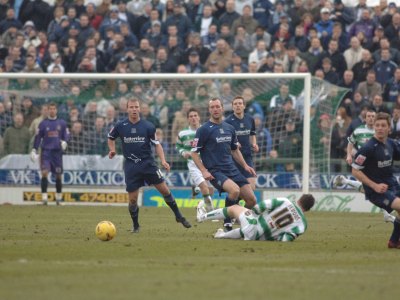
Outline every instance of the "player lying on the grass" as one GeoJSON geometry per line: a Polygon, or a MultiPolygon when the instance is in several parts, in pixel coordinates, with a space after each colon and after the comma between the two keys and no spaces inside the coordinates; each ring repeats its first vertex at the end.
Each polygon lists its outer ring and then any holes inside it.
{"type": "Polygon", "coordinates": [[[304,213],[312,208],[315,202],[314,197],[310,194],[304,194],[294,204],[286,198],[277,198],[264,200],[257,204],[252,209],[248,209],[239,205],[235,205],[228,207],[217,209],[208,213],[204,210],[197,217],[197,222],[202,222],[206,220],[221,220],[227,217],[239,219],[241,227],[227,232],[219,228],[213,237],[220,239],[232,239],[257,240],[280,241],[285,242],[292,241],[305,232],[307,228],[307,222],[304,213]]]}
{"type": "Polygon", "coordinates": [[[171,192],[166,184],[163,176],[155,161],[152,150],[152,146],[155,146],[155,151],[161,161],[162,166],[169,172],[170,167],[166,160],[162,147],[155,135],[156,129],[153,124],[140,118],[140,102],[137,98],[128,99],[127,106],[128,118],[118,121],[108,134],[109,158],[112,159],[116,154],[116,149],[115,140],[119,137],[122,143],[122,148],[124,159],[124,169],[126,188],[129,198],[129,210],[133,224],[132,232],[137,234],[140,230],[139,219],[139,208],[137,204],[139,189],[147,184],[152,185],[161,193],[166,203],[174,213],[176,221],[181,224],[186,228],[190,228],[191,224],[183,217],[171,192]]]}
{"type": "MultiPolygon", "coordinates": [[[[376,113],[373,108],[369,108],[366,113],[365,118],[365,124],[358,126],[348,138],[346,162],[350,165],[352,164],[354,156],[358,150],[368,142],[370,138],[374,137],[374,124],[376,113]]],[[[344,175],[340,175],[335,178],[333,185],[335,187],[343,187],[347,185],[356,189],[362,193],[364,193],[364,190],[362,186],[362,183],[356,180],[348,180],[344,175]]],[[[384,210],[383,213],[385,222],[394,222],[395,217],[390,214],[384,210]]]]}
{"type": "Polygon", "coordinates": [[[392,139],[388,137],[390,130],[390,116],[386,113],[378,113],[375,119],[374,125],[375,133],[373,137],[356,153],[354,161],[352,164],[352,175],[362,183],[365,191],[365,198],[374,204],[390,213],[394,210],[398,213],[393,225],[393,230],[388,243],[388,248],[396,248],[400,249],[400,220],[399,216],[400,210],[400,186],[396,178],[393,173],[393,160],[400,160],[400,145],[392,139]]]}
{"type": "MultiPolygon", "coordinates": [[[[195,137],[197,129],[200,127],[200,113],[198,109],[194,108],[190,108],[187,113],[188,127],[179,132],[176,143],[176,147],[179,152],[182,156],[187,161],[187,165],[192,182],[195,184],[195,187],[199,187],[204,199],[204,203],[201,201],[199,202],[200,206],[205,204],[208,212],[214,210],[211,195],[213,194],[214,190],[209,181],[205,180],[201,172],[192,159],[192,154],[191,150],[193,147],[193,141],[195,137]]],[[[192,195],[195,196],[195,189],[193,189],[192,195]]]]}

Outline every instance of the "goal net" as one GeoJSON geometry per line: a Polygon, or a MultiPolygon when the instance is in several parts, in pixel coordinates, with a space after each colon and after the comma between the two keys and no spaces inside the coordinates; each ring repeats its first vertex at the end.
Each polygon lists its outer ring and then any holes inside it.
{"type": "MultiPolygon", "coordinates": [[[[107,163],[105,157],[108,153],[107,144],[107,133],[117,120],[127,117],[126,110],[127,99],[135,97],[142,101],[142,117],[155,124],[157,133],[173,172],[184,172],[187,168],[185,162],[174,147],[179,131],[186,127],[186,112],[191,106],[200,109],[202,122],[208,118],[208,101],[210,97],[219,97],[223,102],[226,115],[232,112],[231,101],[235,96],[242,95],[246,102],[246,110],[255,119],[257,139],[260,151],[254,154],[255,167],[258,174],[257,187],[272,189],[297,189],[307,192],[309,188],[329,188],[334,166],[331,160],[331,135],[335,120],[335,112],[346,90],[305,74],[265,74],[58,74],[0,74],[0,113],[7,121],[1,122],[0,134],[3,140],[1,168],[26,168],[19,160],[6,159],[13,154],[21,154],[17,148],[12,148],[6,137],[6,128],[11,125],[11,116],[21,111],[24,117],[24,124],[29,128],[32,137],[38,124],[35,120],[43,111],[42,107],[51,102],[58,104],[58,115],[67,121],[72,136],[64,160],[64,169],[73,168],[75,163],[81,159],[86,157],[86,168],[94,167],[97,159],[105,163],[98,163],[100,169],[116,168],[114,163],[107,163]]],[[[173,185],[190,185],[190,182],[179,181],[179,174],[169,182],[173,185]]]]}

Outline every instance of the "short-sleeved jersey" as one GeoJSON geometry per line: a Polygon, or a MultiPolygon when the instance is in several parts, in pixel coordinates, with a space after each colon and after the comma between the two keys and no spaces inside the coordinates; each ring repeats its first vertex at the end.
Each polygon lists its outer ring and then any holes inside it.
{"type": "MultiPolygon", "coordinates": [[[[182,156],[183,152],[190,152],[193,147],[193,142],[195,138],[196,132],[196,130],[194,130],[189,127],[188,127],[179,132],[178,137],[178,139],[176,143],[176,148],[182,156]]],[[[188,160],[191,160],[191,157],[189,157],[188,160]]]]}
{"type": "Polygon", "coordinates": [[[46,118],[39,124],[36,136],[35,137],[33,148],[37,150],[40,146],[44,150],[61,150],[61,141],[65,141],[68,142],[69,138],[69,131],[67,127],[66,122],[62,119],[52,119],[46,118]]]}
{"type": "MultiPolygon", "coordinates": [[[[393,160],[397,160],[400,159],[400,145],[388,137],[385,143],[380,142],[373,136],[366,144],[357,151],[352,166],[354,168],[362,171],[368,178],[377,183],[386,183],[390,188],[398,185],[396,178],[393,175],[393,160]]],[[[366,185],[364,185],[366,195],[374,192],[371,188],[366,185]]]]}
{"type": "Polygon", "coordinates": [[[114,140],[120,137],[122,144],[123,155],[125,159],[130,160],[136,163],[141,163],[150,161],[154,161],[154,156],[151,147],[152,143],[155,145],[159,143],[155,136],[156,129],[154,125],[146,120],[140,119],[137,123],[133,123],[128,120],[130,119],[125,119],[116,123],[114,127],[110,131],[108,134],[108,139],[114,140]]]}
{"type": "Polygon", "coordinates": [[[218,124],[208,121],[197,130],[193,145],[192,151],[200,153],[201,158],[204,165],[209,171],[215,170],[228,171],[236,168],[232,155],[231,150],[236,150],[238,147],[238,143],[234,127],[225,122],[218,124]]]}
{"type": "Polygon", "coordinates": [[[348,138],[348,142],[349,142],[354,145],[355,149],[358,150],[363,146],[373,137],[375,132],[373,128],[369,128],[366,124],[361,124],[363,125],[358,126],[348,138]]]}
{"type": "Polygon", "coordinates": [[[238,141],[241,145],[240,150],[244,157],[251,156],[252,152],[252,148],[250,142],[250,136],[256,135],[255,124],[253,117],[245,112],[243,119],[240,119],[233,114],[232,114],[225,119],[225,122],[232,125],[235,129],[235,131],[238,141]]]}
{"type": "Polygon", "coordinates": [[[301,208],[286,198],[280,197],[271,199],[264,200],[257,204],[252,210],[257,216],[256,220],[257,234],[256,239],[263,240],[292,241],[307,230],[307,221],[301,208]]]}

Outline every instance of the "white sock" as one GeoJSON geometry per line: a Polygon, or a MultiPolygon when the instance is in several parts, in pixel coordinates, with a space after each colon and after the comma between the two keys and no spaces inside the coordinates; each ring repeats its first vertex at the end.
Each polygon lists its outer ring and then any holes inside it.
{"type": "Polygon", "coordinates": [[[43,202],[47,202],[48,200],[48,194],[46,193],[42,193],[42,200],[43,202]]]}
{"type": "Polygon", "coordinates": [[[230,231],[224,232],[224,234],[223,238],[230,239],[241,239],[242,237],[240,233],[240,228],[235,228],[237,229],[234,229],[230,231]]]}
{"type": "Polygon", "coordinates": [[[385,210],[383,210],[383,213],[385,222],[389,222],[394,223],[394,222],[396,218],[396,217],[390,214],[385,210]]]}
{"type": "Polygon", "coordinates": [[[208,196],[204,196],[204,201],[206,205],[206,208],[208,212],[212,211],[214,208],[213,209],[213,204],[212,199],[210,195],[206,195],[208,196]]]}
{"type": "Polygon", "coordinates": [[[56,197],[55,195],[56,201],[61,201],[62,199],[62,193],[56,193],[56,197]]]}
{"type": "Polygon", "coordinates": [[[215,210],[214,210],[206,214],[206,220],[222,220],[226,218],[227,217],[224,212],[224,208],[220,208],[215,210]]]}
{"type": "Polygon", "coordinates": [[[344,181],[347,185],[351,185],[349,186],[356,188],[354,189],[359,189],[360,187],[361,185],[362,187],[362,183],[356,180],[352,180],[345,178],[344,181]]]}

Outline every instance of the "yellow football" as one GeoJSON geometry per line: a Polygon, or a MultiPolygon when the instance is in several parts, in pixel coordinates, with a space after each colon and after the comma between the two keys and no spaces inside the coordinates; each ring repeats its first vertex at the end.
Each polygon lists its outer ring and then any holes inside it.
{"type": "Polygon", "coordinates": [[[113,239],[116,234],[116,228],[114,224],[112,222],[108,221],[102,221],[97,224],[95,231],[97,238],[103,241],[108,241],[113,239]]]}

